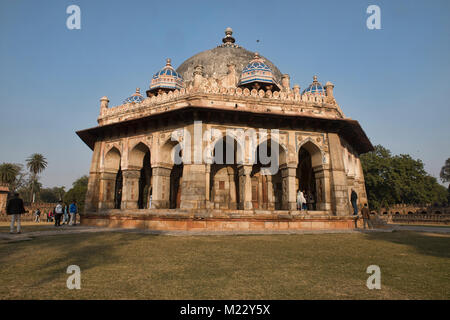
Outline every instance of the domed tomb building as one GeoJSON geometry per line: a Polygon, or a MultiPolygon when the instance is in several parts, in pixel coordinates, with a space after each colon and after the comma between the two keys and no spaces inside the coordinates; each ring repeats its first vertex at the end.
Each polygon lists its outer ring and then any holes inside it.
{"type": "Polygon", "coordinates": [[[93,151],[85,209],[81,217],[82,224],[91,225],[169,230],[263,230],[355,228],[355,218],[350,200],[352,189],[357,193],[359,206],[367,202],[363,173],[359,157],[363,153],[373,150],[373,146],[357,121],[346,117],[334,98],[332,82],[321,85],[317,77],[302,92],[298,84],[291,86],[290,75],[281,73],[272,62],[258,53],[249,51],[236,44],[231,28],[227,28],[222,43],[215,48],[197,54],[185,61],[175,70],[169,58],[163,67],[153,75],[143,97],[139,88],[119,106],[110,107],[107,96],[101,98],[98,126],[76,132],[93,151]],[[297,201],[299,191],[303,192],[306,203],[301,211],[297,201]]]}

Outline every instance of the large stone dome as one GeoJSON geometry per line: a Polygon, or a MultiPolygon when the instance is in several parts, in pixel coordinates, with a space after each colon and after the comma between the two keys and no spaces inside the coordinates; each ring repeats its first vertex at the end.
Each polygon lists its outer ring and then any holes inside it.
{"type": "MultiPolygon", "coordinates": [[[[226,31],[226,36],[223,40],[224,43],[213,49],[204,51],[197,54],[184,61],[177,69],[176,71],[183,77],[184,81],[192,81],[194,69],[197,65],[202,65],[205,76],[217,78],[227,74],[227,65],[231,63],[235,64],[235,71],[240,75],[242,71],[254,57],[255,53],[247,50],[238,45],[234,44],[234,38],[231,37],[232,31],[228,27],[226,31]]],[[[281,73],[277,67],[270,61],[266,58],[262,57],[271,69],[276,82],[280,82],[281,78],[281,73]]]]}

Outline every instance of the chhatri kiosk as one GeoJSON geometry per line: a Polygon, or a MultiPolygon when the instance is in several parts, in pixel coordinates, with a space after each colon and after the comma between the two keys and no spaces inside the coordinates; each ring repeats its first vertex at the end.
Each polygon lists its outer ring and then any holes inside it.
{"type": "Polygon", "coordinates": [[[98,126],[76,132],[93,151],[85,209],[81,216],[81,223],[87,225],[168,230],[248,231],[267,230],[346,229],[356,227],[350,201],[351,190],[357,191],[359,206],[367,201],[363,172],[359,157],[363,153],[373,150],[373,146],[357,121],[346,117],[334,98],[332,82],[321,85],[317,77],[302,92],[298,84],[291,86],[290,75],[284,74],[269,60],[236,44],[231,28],[227,28],[222,43],[215,48],[201,52],[186,60],[175,70],[170,59],[151,79],[149,89],[142,93],[138,90],[118,106],[110,107],[107,96],[101,98],[98,126]],[[307,210],[298,210],[296,201],[298,190],[302,190],[307,201],[307,210]]]}

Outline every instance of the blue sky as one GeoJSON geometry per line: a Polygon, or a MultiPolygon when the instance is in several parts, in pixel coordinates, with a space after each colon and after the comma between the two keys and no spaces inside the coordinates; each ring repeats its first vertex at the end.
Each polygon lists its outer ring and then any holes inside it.
{"type": "Polygon", "coordinates": [[[415,1],[411,0],[369,1],[358,0],[292,1],[139,1],[80,1],[50,0],[40,1],[0,0],[0,162],[22,163],[31,154],[37,152],[45,155],[50,163],[42,176],[44,186],[64,185],[69,187],[76,178],[88,173],[92,152],[76,135],[74,131],[95,126],[99,110],[99,99],[106,94],[112,106],[118,105],[139,87],[146,91],[153,74],[163,66],[168,56],[175,67],[194,54],[217,46],[221,41],[225,27],[232,26],[237,43],[249,50],[260,52],[278,66],[281,72],[290,74],[292,84],[298,83],[302,89],[311,83],[313,74],[317,74],[320,82],[332,81],[335,85],[335,95],[346,116],[358,120],[373,143],[383,145],[396,154],[406,153],[423,160],[427,171],[437,177],[446,159],[450,157],[449,103],[450,83],[450,1],[415,1]],[[381,7],[381,30],[370,30],[366,28],[367,8],[371,3],[381,7]],[[81,30],[68,30],[66,8],[74,3],[81,8],[81,30]]]}

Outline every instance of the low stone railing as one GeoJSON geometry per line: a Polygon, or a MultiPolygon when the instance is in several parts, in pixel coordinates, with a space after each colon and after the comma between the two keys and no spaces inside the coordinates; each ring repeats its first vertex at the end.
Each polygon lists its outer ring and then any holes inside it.
{"type": "Polygon", "coordinates": [[[391,215],[393,214],[389,214],[385,215],[378,216],[382,219],[389,223],[405,223],[418,224],[422,223],[429,224],[450,224],[450,214],[411,214],[403,215],[397,214],[391,215]]]}
{"type": "MultiPolygon", "coordinates": [[[[288,102],[297,107],[295,111],[302,111],[300,107],[325,107],[335,111],[335,117],[345,117],[333,98],[321,96],[316,96],[308,94],[300,94],[292,92],[288,93],[275,91],[276,92],[252,89],[254,90],[238,88],[212,87],[196,88],[191,87],[173,91],[146,98],[141,103],[129,103],[110,108],[105,108],[101,110],[100,119],[122,114],[132,111],[137,112],[141,109],[153,109],[150,114],[168,110],[166,103],[170,102],[173,103],[187,98],[196,94],[212,94],[216,95],[242,99],[248,98],[253,99],[262,99],[268,102],[288,102]]],[[[320,114],[322,112],[316,112],[309,110],[312,113],[320,114]]]]}

